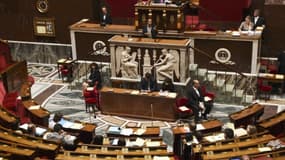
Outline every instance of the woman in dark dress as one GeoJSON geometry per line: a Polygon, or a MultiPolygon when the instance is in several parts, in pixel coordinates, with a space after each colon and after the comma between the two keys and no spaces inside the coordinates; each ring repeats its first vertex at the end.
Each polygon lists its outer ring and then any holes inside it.
{"type": "Polygon", "coordinates": [[[97,89],[100,89],[102,87],[101,80],[101,73],[100,73],[98,65],[96,63],[92,63],[90,66],[90,74],[88,80],[89,78],[88,82],[89,80],[89,86],[95,86],[96,84],[97,89]]]}

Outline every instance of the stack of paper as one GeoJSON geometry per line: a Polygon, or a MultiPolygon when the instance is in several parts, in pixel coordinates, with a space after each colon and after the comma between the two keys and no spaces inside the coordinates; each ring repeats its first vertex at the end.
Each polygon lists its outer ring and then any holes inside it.
{"type": "Polygon", "coordinates": [[[110,126],[107,132],[107,133],[114,134],[120,134],[121,131],[119,127],[115,126],[111,126],[111,128],[110,126]]]}
{"type": "Polygon", "coordinates": [[[36,127],[35,132],[36,135],[38,136],[42,136],[47,130],[47,129],[39,127],[36,127]]]}
{"type": "Polygon", "coordinates": [[[258,152],[267,152],[273,150],[269,147],[261,147],[257,149],[260,151],[258,152]]]}
{"type": "Polygon", "coordinates": [[[133,133],[136,135],[143,135],[141,134],[145,133],[146,129],[145,129],[140,128],[136,130],[137,131],[133,133]]]}
{"type": "Polygon", "coordinates": [[[243,128],[239,128],[234,130],[235,136],[239,137],[242,136],[247,135],[247,131],[243,128]]]}
{"type": "Polygon", "coordinates": [[[146,142],[146,146],[149,147],[156,147],[160,146],[160,142],[158,141],[149,141],[151,142],[146,142]]]}
{"type": "Polygon", "coordinates": [[[226,139],[224,137],[224,133],[221,133],[221,134],[210,136],[206,136],[205,139],[209,142],[213,142],[220,141],[226,139]]]}
{"type": "Polygon", "coordinates": [[[120,133],[121,135],[130,136],[132,133],[133,135],[133,129],[129,128],[125,128],[123,129],[122,129],[120,133]]]}
{"type": "Polygon", "coordinates": [[[135,90],[130,93],[133,95],[138,95],[139,93],[139,91],[135,90]]]}
{"type": "Polygon", "coordinates": [[[40,105],[32,105],[34,106],[30,106],[29,109],[30,110],[36,110],[40,109],[40,105]]]}
{"type": "Polygon", "coordinates": [[[58,123],[62,125],[63,128],[70,128],[74,123],[70,121],[63,119],[61,119],[58,123]]]}
{"type": "Polygon", "coordinates": [[[196,128],[198,128],[195,130],[199,131],[200,130],[204,130],[206,128],[201,124],[197,124],[196,128]]]}
{"type": "Polygon", "coordinates": [[[169,92],[168,97],[172,98],[176,98],[177,96],[177,94],[175,93],[170,93],[169,92]]]}
{"type": "Polygon", "coordinates": [[[166,156],[154,156],[153,160],[170,160],[170,158],[166,156]]]}
{"type": "Polygon", "coordinates": [[[145,141],[145,140],[141,138],[137,138],[135,142],[133,142],[133,145],[138,146],[140,147],[144,145],[145,141]]]}
{"type": "Polygon", "coordinates": [[[75,123],[71,126],[69,127],[72,129],[78,129],[78,130],[84,127],[83,126],[81,123],[75,123]]]}
{"type": "Polygon", "coordinates": [[[186,111],[188,111],[190,109],[185,106],[181,106],[180,105],[179,110],[183,112],[186,111]]]}

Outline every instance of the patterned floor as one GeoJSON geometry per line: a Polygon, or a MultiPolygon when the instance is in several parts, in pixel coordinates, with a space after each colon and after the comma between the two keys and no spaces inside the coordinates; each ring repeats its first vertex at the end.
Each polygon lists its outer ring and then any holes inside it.
{"type": "MultiPolygon", "coordinates": [[[[75,84],[63,83],[59,78],[57,72],[57,65],[33,64],[29,64],[28,67],[29,73],[35,77],[36,81],[32,88],[32,97],[36,98],[45,93],[51,86],[56,85],[56,89],[43,100],[42,101],[42,106],[44,107],[52,113],[59,112],[63,113],[67,117],[73,120],[78,120],[86,122],[94,123],[98,126],[96,130],[97,133],[103,133],[109,125],[114,125],[123,127],[126,126],[152,126],[167,127],[175,125],[175,122],[153,121],[141,119],[134,119],[123,117],[104,115],[98,112],[95,120],[93,115],[85,112],[85,105],[82,97],[82,93],[79,86],[72,86],[75,84]]],[[[243,106],[234,105],[226,104],[214,104],[214,107],[211,113],[210,117],[219,119],[225,123],[229,121],[228,116],[231,113],[241,110],[243,106]]],[[[276,105],[272,106],[269,105],[267,109],[270,113],[267,115],[269,116],[273,114],[278,110],[276,105]]]]}

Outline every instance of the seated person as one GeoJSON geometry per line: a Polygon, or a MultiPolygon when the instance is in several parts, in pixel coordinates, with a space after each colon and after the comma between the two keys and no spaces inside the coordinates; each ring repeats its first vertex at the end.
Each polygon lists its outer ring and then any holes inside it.
{"type": "Polygon", "coordinates": [[[251,21],[251,17],[250,16],[246,16],[245,19],[246,20],[242,22],[239,28],[239,31],[249,31],[253,30],[254,25],[251,21]]]}
{"type": "Polygon", "coordinates": [[[78,142],[79,144],[79,139],[75,136],[67,134],[65,135],[64,136],[62,140],[62,145],[64,149],[65,150],[74,151],[77,147],[78,142]]]}
{"type": "Polygon", "coordinates": [[[99,145],[103,145],[103,141],[104,137],[101,135],[95,135],[93,138],[92,144],[99,145]]]}
{"type": "Polygon", "coordinates": [[[161,87],[162,91],[175,92],[174,85],[171,79],[170,78],[166,78],[162,84],[162,89],[161,87]]]}
{"type": "Polygon", "coordinates": [[[156,91],[157,89],[157,85],[156,80],[152,77],[150,73],[146,73],[145,75],[141,80],[141,84],[140,84],[141,86],[141,90],[144,91],[156,91]]]}
{"type": "Polygon", "coordinates": [[[49,128],[52,129],[54,128],[57,123],[58,125],[58,123],[62,118],[63,117],[62,113],[58,112],[56,113],[55,113],[53,118],[50,122],[49,120],[49,128]]]}
{"type": "Polygon", "coordinates": [[[89,84],[89,86],[95,86],[96,84],[97,89],[100,89],[102,87],[101,84],[101,73],[100,73],[98,65],[96,63],[92,63],[90,66],[90,73],[89,77],[87,81],[89,84]]]}
{"type": "Polygon", "coordinates": [[[192,153],[192,147],[193,135],[191,133],[187,133],[189,134],[186,134],[185,139],[183,141],[183,149],[182,160],[190,160],[192,156],[191,157],[192,153]]]}
{"type": "Polygon", "coordinates": [[[104,26],[108,24],[112,24],[112,20],[110,15],[106,7],[107,6],[102,6],[101,11],[100,20],[101,26],[104,26]]]}
{"type": "Polygon", "coordinates": [[[232,129],[228,128],[227,127],[224,131],[225,137],[225,139],[233,139],[234,137],[234,131],[232,129]]]}
{"type": "Polygon", "coordinates": [[[49,132],[47,132],[43,135],[43,139],[46,140],[53,141],[61,143],[64,135],[64,133],[62,129],[62,126],[59,124],[55,124],[57,125],[54,125],[53,131],[49,132]]]}
{"type": "Polygon", "coordinates": [[[152,23],[152,19],[148,19],[148,20],[147,24],[143,27],[143,35],[145,35],[147,37],[152,38],[156,38],[157,34],[157,30],[155,25],[152,23]]]}

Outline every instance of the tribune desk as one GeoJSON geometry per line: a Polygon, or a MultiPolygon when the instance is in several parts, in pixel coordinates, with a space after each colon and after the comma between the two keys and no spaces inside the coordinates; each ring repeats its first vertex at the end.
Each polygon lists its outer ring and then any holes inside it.
{"type": "MultiPolygon", "coordinates": [[[[230,33],[226,32],[212,31],[193,31],[175,32],[166,30],[165,32],[159,32],[157,37],[161,39],[188,39],[191,41],[191,45],[208,53],[211,57],[215,58],[217,57],[221,59],[225,52],[230,62],[234,62],[236,70],[243,72],[256,74],[257,72],[258,57],[260,56],[261,46],[261,35],[255,34],[257,35],[242,34],[238,36],[234,36],[230,33]]],[[[118,25],[114,24],[103,27],[98,24],[88,21],[79,21],[69,27],[72,47],[72,55],[73,59],[84,60],[91,60],[101,62],[110,62],[110,45],[108,40],[115,35],[119,35],[133,37],[142,37],[143,35],[141,29],[137,30],[134,25],[118,25]],[[99,48],[95,46],[105,46],[102,50],[98,50],[95,52],[91,52],[99,48]]],[[[225,67],[218,65],[211,65],[208,57],[200,53],[193,50],[190,50],[189,56],[192,63],[199,64],[199,68],[206,68],[211,70],[228,71],[225,67]]]]}
{"type": "Polygon", "coordinates": [[[105,87],[101,89],[101,103],[102,113],[107,114],[132,117],[137,118],[145,118],[154,120],[158,120],[175,121],[176,117],[175,107],[176,97],[162,96],[159,95],[159,92],[155,92],[142,94],[134,90],[115,88],[111,88],[105,87]]]}

